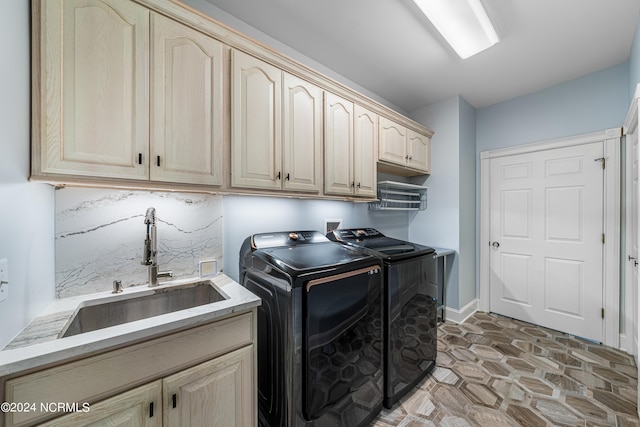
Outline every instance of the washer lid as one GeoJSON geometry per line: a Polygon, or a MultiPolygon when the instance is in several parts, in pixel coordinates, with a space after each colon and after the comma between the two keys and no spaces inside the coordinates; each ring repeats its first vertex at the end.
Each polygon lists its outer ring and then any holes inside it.
{"type": "Polygon", "coordinates": [[[388,237],[376,230],[371,228],[364,228],[360,229],[343,229],[335,230],[333,234],[338,240],[353,246],[365,248],[378,253],[382,256],[388,258],[394,258],[408,256],[414,256],[427,254],[435,252],[433,248],[419,244],[388,237]]]}
{"type": "Polygon", "coordinates": [[[368,254],[331,242],[328,241],[311,244],[301,245],[294,245],[286,247],[273,247],[261,249],[255,252],[261,252],[269,258],[271,262],[282,267],[287,267],[296,270],[315,270],[339,267],[346,264],[370,258],[372,257],[368,254]]]}

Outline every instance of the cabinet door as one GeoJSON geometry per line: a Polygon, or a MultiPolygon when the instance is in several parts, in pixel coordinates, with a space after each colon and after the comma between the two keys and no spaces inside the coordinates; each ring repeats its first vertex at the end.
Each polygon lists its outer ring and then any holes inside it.
{"type": "Polygon", "coordinates": [[[198,426],[217,427],[237,426],[236,427],[253,426],[257,419],[253,356],[253,344],[163,379],[165,410],[164,426],[176,427],[198,426]]]}
{"type": "Polygon", "coordinates": [[[85,413],[81,403],[78,411],[39,425],[41,427],[155,427],[162,427],[162,382],[159,380],[89,406],[85,413]]]}
{"type": "Polygon", "coordinates": [[[378,160],[385,161],[400,165],[405,166],[407,161],[408,155],[406,145],[406,128],[384,117],[379,117],[379,151],[378,160]]]}
{"type": "Polygon", "coordinates": [[[148,165],[145,161],[138,163],[139,155],[146,161],[148,154],[149,132],[149,59],[148,52],[149,30],[149,11],[129,0],[47,0],[41,2],[42,12],[39,67],[41,85],[38,95],[41,99],[35,103],[40,109],[34,113],[35,126],[34,147],[34,172],[137,179],[148,179],[148,165]]]}
{"type": "Polygon", "coordinates": [[[280,189],[282,185],[281,150],[281,100],[282,72],[275,67],[239,51],[232,50],[232,120],[231,138],[232,186],[237,187],[273,189],[280,189]]]}
{"type": "Polygon", "coordinates": [[[346,195],[352,195],[354,191],[353,164],[353,103],[329,92],[325,92],[325,186],[324,190],[325,194],[346,195]]]}
{"type": "Polygon", "coordinates": [[[360,196],[375,197],[376,193],[377,172],[376,169],[376,158],[378,139],[377,115],[358,105],[354,105],[354,167],[355,195],[360,196]]]}
{"type": "Polygon", "coordinates": [[[150,175],[152,180],[198,184],[222,185],[223,152],[222,146],[223,138],[223,88],[222,77],[223,45],[215,39],[155,13],[151,15],[152,37],[151,101],[153,106],[151,134],[151,156],[150,175]]]}
{"type": "Polygon", "coordinates": [[[407,166],[416,169],[429,173],[430,171],[430,139],[427,137],[409,129],[407,129],[407,135],[408,155],[407,166]]]}
{"type": "Polygon", "coordinates": [[[283,79],[283,147],[283,189],[288,190],[320,193],[322,184],[322,158],[323,136],[322,107],[322,97],[323,91],[318,87],[294,76],[285,73],[283,79]]]}

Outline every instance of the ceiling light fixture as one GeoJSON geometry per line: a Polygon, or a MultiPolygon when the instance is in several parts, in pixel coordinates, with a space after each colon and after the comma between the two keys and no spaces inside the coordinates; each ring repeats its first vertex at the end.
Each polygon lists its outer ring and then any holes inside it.
{"type": "Polygon", "coordinates": [[[416,4],[463,60],[482,51],[496,44],[500,40],[487,14],[479,0],[413,0],[416,4]]]}

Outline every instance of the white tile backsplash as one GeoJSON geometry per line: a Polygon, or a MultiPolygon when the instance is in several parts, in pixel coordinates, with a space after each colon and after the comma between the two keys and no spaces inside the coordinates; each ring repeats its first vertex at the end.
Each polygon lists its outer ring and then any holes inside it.
{"type": "Polygon", "coordinates": [[[222,196],[217,195],[101,189],[76,188],[62,187],[55,192],[56,291],[57,298],[79,295],[111,289],[113,280],[121,280],[124,287],[147,284],[147,267],[141,264],[146,227],[144,223],[144,215],[148,207],[156,207],[158,246],[158,263],[161,271],[172,270],[175,278],[197,277],[199,260],[218,259],[218,266],[222,266],[223,207],[222,196]]]}

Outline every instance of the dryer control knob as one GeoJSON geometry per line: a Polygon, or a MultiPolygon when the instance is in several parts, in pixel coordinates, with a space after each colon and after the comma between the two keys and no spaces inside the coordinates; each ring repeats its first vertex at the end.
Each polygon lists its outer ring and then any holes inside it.
{"type": "Polygon", "coordinates": [[[292,240],[297,240],[299,239],[299,235],[297,233],[291,232],[293,233],[289,233],[289,239],[292,240]]]}

